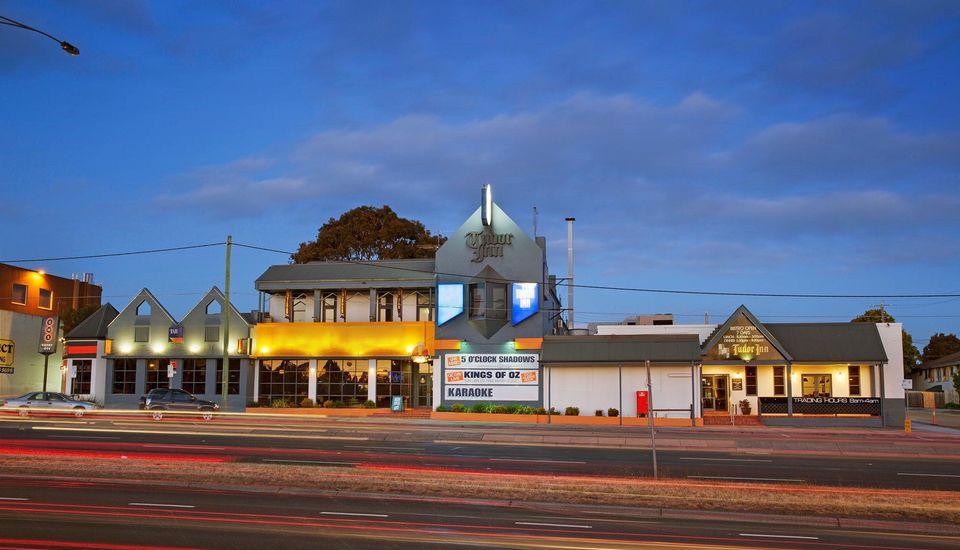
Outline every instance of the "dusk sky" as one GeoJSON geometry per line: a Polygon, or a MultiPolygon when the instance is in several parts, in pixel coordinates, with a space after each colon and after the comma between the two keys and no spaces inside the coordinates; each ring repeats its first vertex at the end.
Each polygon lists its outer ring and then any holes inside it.
{"type": "MultiPolygon", "coordinates": [[[[357,204],[385,205],[448,235],[477,207],[480,184],[492,183],[495,199],[529,232],[532,206],[538,207],[540,233],[548,238],[552,273],[565,275],[565,216],[576,216],[577,278],[581,284],[711,291],[884,294],[960,293],[960,2],[571,2],[184,2],[0,0],[0,12],[76,44],[83,53],[73,58],[39,35],[0,25],[0,261],[196,244],[225,239],[286,250],[314,237],[320,224],[357,204]]],[[[743,302],[764,321],[846,321],[880,300],[716,298],[578,289],[577,323],[618,319],[637,313],[673,312],[681,322],[721,321],[743,302]]],[[[178,318],[212,285],[222,285],[223,249],[203,249],[182,253],[80,261],[20,264],[62,275],[92,270],[109,301],[121,309],[141,287],[149,287],[178,318]]],[[[960,299],[890,299],[886,302],[922,348],[931,333],[960,331],[960,299]]],[[[255,277],[285,256],[235,248],[233,290],[240,309],[256,308],[255,277]]]]}

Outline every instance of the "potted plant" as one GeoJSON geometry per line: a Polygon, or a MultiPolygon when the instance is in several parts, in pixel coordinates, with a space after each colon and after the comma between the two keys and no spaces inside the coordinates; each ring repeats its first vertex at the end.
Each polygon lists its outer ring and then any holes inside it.
{"type": "Polygon", "coordinates": [[[743,415],[750,415],[752,411],[751,402],[747,399],[742,399],[739,403],[740,410],[743,415]]]}

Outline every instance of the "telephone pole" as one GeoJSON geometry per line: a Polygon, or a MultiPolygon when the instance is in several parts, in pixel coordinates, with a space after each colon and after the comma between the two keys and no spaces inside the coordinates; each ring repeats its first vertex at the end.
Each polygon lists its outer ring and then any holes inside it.
{"type": "Polygon", "coordinates": [[[228,234],[226,242],[225,265],[224,296],[225,296],[224,305],[221,312],[221,327],[223,331],[223,359],[221,380],[222,388],[222,406],[221,411],[226,413],[228,402],[229,370],[230,357],[229,346],[230,342],[229,325],[231,311],[230,294],[230,280],[232,236],[228,234]]]}

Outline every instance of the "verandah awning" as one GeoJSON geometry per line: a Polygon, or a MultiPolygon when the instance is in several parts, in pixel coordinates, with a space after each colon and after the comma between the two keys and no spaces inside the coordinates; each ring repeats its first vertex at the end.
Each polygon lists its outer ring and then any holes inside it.
{"type": "Polygon", "coordinates": [[[544,337],[540,363],[552,367],[577,366],[609,366],[639,364],[648,361],[655,363],[691,363],[700,361],[700,350],[699,337],[693,334],[683,335],[600,335],[578,336],[548,336],[544,337]]]}

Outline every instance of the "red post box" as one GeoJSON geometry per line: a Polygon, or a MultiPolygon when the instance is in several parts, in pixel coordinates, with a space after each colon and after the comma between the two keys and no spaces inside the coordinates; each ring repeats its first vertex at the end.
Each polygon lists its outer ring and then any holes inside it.
{"type": "Polygon", "coordinates": [[[647,416],[648,412],[648,391],[636,391],[637,409],[637,416],[647,416]]]}

